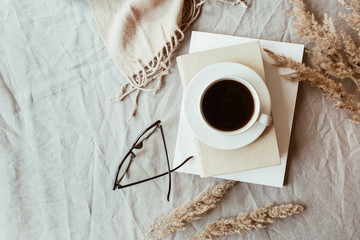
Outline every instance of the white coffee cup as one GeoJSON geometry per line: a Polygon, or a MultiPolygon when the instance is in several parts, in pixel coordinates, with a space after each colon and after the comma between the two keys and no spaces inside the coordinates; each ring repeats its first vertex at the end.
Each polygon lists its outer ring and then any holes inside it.
{"type": "MultiPolygon", "coordinates": [[[[202,123],[206,125],[209,131],[215,131],[219,133],[227,135],[231,135],[240,134],[248,130],[257,122],[264,125],[269,126],[272,121],[272,117],[266,114],[260,113],[261,108],[261,104],[259,96],[256,90],[249,82],[244,79],[237,76],[226,76],[219,79],[215,79],[211,81],[203,88],[199,104],[199,110],[202,117],[202,123]],[[246,87],[248,91],[249,91],[253,101],[252,106],[253,104],[253,112],[250,118],[247,123],[239,128],[232,130],[222,130],[214,126],[207,120],[203,110],[203,101],[204,97],[207,92],[213,85],[222,81],[226,81],[227,80],[232,80],[242,84],[242,85],[246,87]]],[[[238,111],[241,111],[240,107],[238,111]]],[[[221,101],[221,99],[218,100],[221,101]]]]}

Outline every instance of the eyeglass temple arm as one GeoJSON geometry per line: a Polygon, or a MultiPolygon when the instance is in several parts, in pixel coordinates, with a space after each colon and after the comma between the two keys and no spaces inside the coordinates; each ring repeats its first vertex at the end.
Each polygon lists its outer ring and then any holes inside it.
{"type": "Polygon", "coordinates": [[[163,129],[161,125],[159,125],[159,127],[161,131],[163,143],[166,155],[167,164],[168,170],[169,180],[169,184],[167,197],[167,201],[169,201],[171,189],[171,172],[169,160],[166,144],[165,139],[164,132],[163,134],[163,129]]]}
{"type": "MultiPolygon", "coordinates": [[[[155,179],[166,175],[170,173],[169,172],[165,172],[165,173],[160,174],[156,176],[149,178],[136,182],[124,185],[120,185],[115,183],[115,190],[117,186],[118,189],[129,187],[138,184],[155,179]]],[[[192,156],[189,157],[183,161],[180,165],[175,168],[169,171],[172,172],[173,172],[180,168],[187,162],[192,158],[194,157],[192,156]]]]}

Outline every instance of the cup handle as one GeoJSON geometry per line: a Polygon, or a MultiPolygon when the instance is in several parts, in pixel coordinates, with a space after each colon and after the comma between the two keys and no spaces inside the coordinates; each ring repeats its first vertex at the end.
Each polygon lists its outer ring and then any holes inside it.
{"type": "Polygon", "coordinates": [[[269,126],[270,125],[272,121],[272,117],[266,114],[261,114],[258,119],[257,121],[267,126],[269,126]]]}

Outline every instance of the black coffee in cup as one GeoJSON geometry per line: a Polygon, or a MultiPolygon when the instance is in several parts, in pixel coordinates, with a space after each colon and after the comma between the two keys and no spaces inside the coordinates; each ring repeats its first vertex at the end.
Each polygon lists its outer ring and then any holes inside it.
{"type": "Polygon", "coordinates": [[[251,92],[245,85],[237,81],[229,79],[225,79],[216,82],[207,89],[203,95],[201,106],[202,114],[206,121],[213,127],[222,131],[235,131],[245,126],[251,119],[255,111],[254,100],[251,92]]]}

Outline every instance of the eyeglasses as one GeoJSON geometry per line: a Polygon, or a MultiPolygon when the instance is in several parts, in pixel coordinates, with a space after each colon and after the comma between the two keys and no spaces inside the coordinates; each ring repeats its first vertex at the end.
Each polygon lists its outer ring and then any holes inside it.
{"type": "Polygon", "coordinates": [[[160,177],[167,175],[169,176],[169,184],[168,188],[167,201],[169,201],[170,194],[171,190],[171,173],[182,167],[185,163],[189,161],[193,156],[191,156],[184,160],[180,165],[173,169],[170,169],[169,159],[165,139],[163,130],[160,119],[158,120],[143,131],[132,145],[130,149],[125,156],[119,165],[114,184],[113,190],[120,189],[128,187],[149,181],[153,180],[160,177]],[[134,154],[134,149],[142,149],[146,140],[159,128],[160,129],[164,148],[167,162],[167,167],[168,171],[164,173],[142,180],[122,185],[121,182],[128,172],[131,164],[136,157],[135,152],[134,154]]]}

